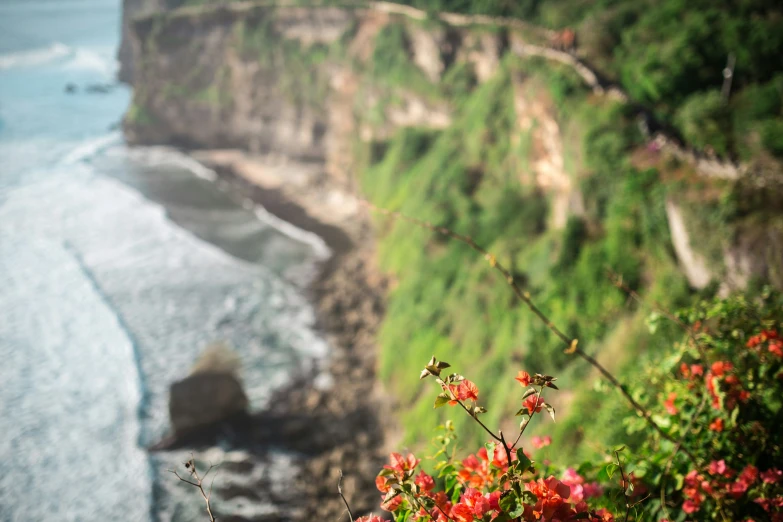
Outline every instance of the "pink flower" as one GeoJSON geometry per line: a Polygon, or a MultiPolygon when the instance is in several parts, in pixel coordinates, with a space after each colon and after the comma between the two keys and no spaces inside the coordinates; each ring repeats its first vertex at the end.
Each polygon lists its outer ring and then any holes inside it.
{"type": "Polygon", "coordinates": [[[727,467],[724,459],[719,460],[721,461],[712,461],[710,464],[708,469],[710,474],[715,475],[723,475],[726,471],[727,467]]]}
{"type": "Polygon", "coordinates": [[[541,449],[551,444],[552,440],[551,436],[543,436],[545,437],[534,436],[531,440],[531,444],[537,449],[541,449]]]}
{"type": "Polygon", "coordinates": [[[771,469],[761,473],[760,475],[764,483],[772,484],[780,481],[783,476],[783,471],[776,468],[771,468],[771,469]]]}
{"type": "Polygon", "coordinates": [[[689,499],[684,502],[682,508],[685,513],[690,514],[699,511],[700,507],[700,505],[692,500],[689,499]]]}

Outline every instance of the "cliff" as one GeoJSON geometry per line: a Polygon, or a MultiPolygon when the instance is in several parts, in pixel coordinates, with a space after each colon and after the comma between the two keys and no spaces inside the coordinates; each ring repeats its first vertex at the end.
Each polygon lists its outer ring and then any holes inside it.
{"type": "MultiPolygon", "coordinates": [[[[516,20],[448,14],[432,16],[407,7],[377,2],[361,8],[272,6],[256,2],[234,2],[154,12],[129,20],[125,70],[133,70],[134,99],[123,126],[131,144],[168,144],[190,149],[241,148],[244,177],[266,184],[271,162],[294,161],[318,172],[304,177],[289,169],[292,191],[342,188],[343,195],[358,193],[375,203],[466,232],[504,258],[555,322],[586,341],[608,367],[619,372],[644,351],[644,309],[631,308],[605,275],[607,266],[623,275],[626,285],[670,309],[712,293],[737,291],[763,282],[783,287],[783,217],[780,210],[781,162],[765,152],[743,162],[686,146],[678,133],[654,118],[655,111],[634,102],[626,91],[589,67],[590,59],[552,44],[555,33],[516,20]],[[248,158],[263,166],[249,169],[248,158]]],[[[580,387],[589,404],[556,404],[574,412],[556,427],[577,452],[593,425],[612,426],[610,399],[587,429],[579,415],[605,399],[591,390],[591,379],[521,310],[510,306],[505,287],[497,286],[482,259],[474,259],[460,247],[400,224],[378,223],[380,269],[393,279],[387,314],[380,329],[377,372],[398,398],[406,443],[415,444],[432,420],[431,404],[419,396],[416,369],[434,350],[449,353],[452,364],[475,368],[487,384],[516,369],[509,361],[524,360],[528,371],[565,372],[565,386],[580,387]]],[[[487,393],[492,408],[486,422],[494,423],[510,410],[506,389],[487,393]]],[[[343,220],[359,219],[356,211],[343,220]]]]}

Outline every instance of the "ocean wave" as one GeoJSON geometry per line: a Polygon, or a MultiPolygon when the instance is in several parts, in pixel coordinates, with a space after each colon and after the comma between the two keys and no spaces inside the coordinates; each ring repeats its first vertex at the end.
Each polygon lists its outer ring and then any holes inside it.
{"type": "Polygon", "coordinates": [[[121,142],[122,137],[120,131],[113,131],[109,133],[85,142],[74,149],[64,156],[60,163],[63,165],[72,165],[87,161],[99,153],[111,146],[121,142]]]}
{"type": "Polygon", "coordinates": [[[93,49],[80,47],[75,49],[70,55],[70,58],[63,64],[63,68],[67,70],[88,70],[98,72],[108,79],[113,79],[118,69],[118,62],[112,55],[112,49],[93,49]]]}
{"type": "Polygon", "coordinates": [[[51,62],[52,61],[73,54],[74,50],[70,47],[57,41],[48,46],[48,47],[9,53],[0,55],[0,70],[9,69],[17,67],[29,67],[51,62]]]}

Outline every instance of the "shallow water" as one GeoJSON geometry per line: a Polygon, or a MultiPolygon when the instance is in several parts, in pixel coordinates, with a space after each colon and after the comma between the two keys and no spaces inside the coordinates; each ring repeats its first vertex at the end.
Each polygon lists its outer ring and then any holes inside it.
{"type": "MultiPolygon", "coordinates": [[[[167,390],[171,381],[184,377],[204,346],[215,341],[232,345],[241,357],[244,381],[253,407],[261,408],[274,388],[286,382],[292,371],[324,356],[328,346],[313,330],[313,311],[303,296],[302,285],[328,250],[318,237],[265,217],[261,210],[231,199],[212,182],[213,174],[175,151],[159,148],[127,149],[116,126],[129,102],[129,91],[118,86],[106,94],[86,94],[84,85],[113,81],[119,25],[120,2],[96,0],[19,0],[0,3],[0,325],[0,355],[3,382],[0,399],[0,520],[173,520],[189,516],[169,497],[164,503],[152,501],[153,486],[162,480],[169,454],[150,458],[142,448],[163,436],[167,429],[167,390]],[[64,92],[68,82],[79,87],[74,95],[64,92]]],[[[290,461],[282,454],[273,460],[284,474],[290,461]]]]}

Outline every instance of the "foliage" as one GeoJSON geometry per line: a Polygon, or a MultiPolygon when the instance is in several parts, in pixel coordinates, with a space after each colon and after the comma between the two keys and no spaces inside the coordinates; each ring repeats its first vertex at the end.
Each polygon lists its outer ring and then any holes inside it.
{"type": "MultiPolygon", "coordinates": [[[[556,478],[546,463],[536,464],[528,453],[516,448],[525,430],[536,414],[546,410],[554,420],[556,410],[542,397],[545,389],[557,389],[554,377],[519,371],[515,380],[522,386],[521,407],[515,415],[521,419],[517,440],[506,439],[502,431],[492,432],[480,418],[486,413],[486,408],[478,405],[478,387],[462,375],[443,372],[451,365],[433,357],[422,372],[420,378],[434,378],[442,392],[435,398],[435,408],[457,405],[492,438],[474,454],[460,461],[455,455],[457,437],[451,421],[442,426],[444,433],[436,438],[438,450],[429,460],[435,473],[434,477],[422,469],[416,474],[420,461],[412,454],[391,453],[390,462],[378,475],[375,485],[384,496],[380,506],[394,514],[395,520],[422,520],[470,522],[474,520],[494,520],[498,522],[527,521],[585,520],[611,522],[615,518],[605,508],[591,509],[586,501],[606,492],[596,483],[585,483],[584,478],[571,468],[560,479],[556,478]]],[[[629,485],[623,473],[620,487],[624,492],[629,485]]],[[[363,522],[373,522],[377,517],[368,516],[358,519],[363,522]]],[[[552,440],[539,440],[539,448],[549,444],[552,440]]]]}
{"type": "Polygon", "coordinates": [[[703,150],[710,148],[716,153],[722,156],[727,156],[730,151],[728,140],[730,136],[730,122],[728,110],[718,91],[713,90],[708,92],[695,94],[686,99],[675,114],[675,121],[683,136],[690,144],[698,149],[703,150]]]}
{"type": "MultiPolygon", "coordinates": [[[[499,74],[467,95],[455,113],[453,125],[442,131],[403,129],[383,148],[374,147],[373,162],[362,171],[362,190],[372,203],[466,233],[505,262],[545,310],[574,337],[590,339],[597,347],[612,330],[624,307],[625,297],[613,287],[605,273],[608,266],[621,273],[634,289],[645,285],[644,273],[654,282],[649,290],[666,305],[680,305],[688,290],[671,251],[664,205],[666,190],[656,170],[637,171],[627,163],[628,152],[635,144],[633,127],[624,110],[616,104],[596,104],[565,70],[552,72],[534,61],[522,63],[507,60],[499,74]],[[573,217],[564,230],[547,230],[549,198],[525,180],[526,169],[520,163],[520,151],[508,139],[518,130],[513,101],[512,75],[520,72],[538,78],[544,87],[541,96],[565,92],[559,124],[577,139],[571,146],[580,157],[578,182],[584,186],[585,216],[573,217]]],[[[407,442],[419,441],[435,422],[428,412],[429,404],[416,393],[412,377],[401,369],[435,348],[448,355],[459,365],[477,365],[482,383],[509,376],[506,360],[523,358],[533,371],[557,371],[585,392],[590,386],[583,367],[574,367],[570,356],[522,308],[510,307],[510,295],[482,261],[468,254],[465,247],[399,223],[379,223],[381,266],[395,275],[400,284],[391,292],[385,320],[380,335],[380,374],[406,406],[401,416],[407,442]]],[[[512,399],[507,388],[487,388],[491,422],[499,422],[512,399]]],[[[456,419],[454,428],[464,435],[465,421],[456,419]]]]}
{"type": "MultiPolygon", "coordinates": [[[[657,422],[672,436],[681,441],[681,451],[649,430],[640,419],[629,416],[624,422],[630,432],[643,430],[644,442],[635,452],[637,475],[661,492],[660,498],[650,499],[645,508],[653,516],[668,516],[675,520],[710,520],[783,519],[783,472],[778,470],[783,459],[783,436],[779,428],[783,420],[783,343],[778,333],[783,325],[783,298],[766,290],[752,299],[740,297],[701,303],[676,315],[687,330],[682,341],[649,362],[635,393],[646,400],[657,422]]],[[[668,319],[664,316],[652,317],[651,328],[668,319]]]]}
{"type": "MultiPolygon", "coordinates": [[[[534,461],[532,453],[517,447],[536,414],[546,410],[555,420],[555,408],[544,399],[544,391],[558,390],[554,377],[519,371],[515,379],[524,389],[517,397],[522,406],[515,414],[521,420],[517,435],[491,430],[485,423],[487,409],[479,404],[479,387],[462,375],[445,371],[452,365],[432,357],[418,378],[435,380],[440,390],[433,407],[457,406],[491,439],[475,453],[461,459],[457,455],[455,426],[450,420],[438,428],[444,432],[435,438],[437,451],[423,463],[413,455],[393,454],[375,482],[382,495],[381,507],[393,513],[395,520],[486,521],[615,520],[613,513],[624,513],[623,520],[783,520],[783,471],[778,466],[783,460],[783,436],[778,428],[783,421],[783,340],[778,332],[783,323],[783,297],[766,290],[751,301],[743,297],[705,302],[675,315],[654,313],[648,325],[655,332],[669,320],[684,329],[684,339],[651,359],[633,394],[648,403],[647,420],[627,410],[611,420],[642,440],[628,451],[625,447],[612,450],[613,458],[581,463],[577,468],[557,469],[547,460],[534,461]],[[652,429],[651,422],[663,428],[661,432],[652,429]],[[621,460],[621,451],[631,456],[621,460]]],[[[530,445],[538,451],[554,443],[552,436],[530,438],[530,445]]],[[[381,520],[371,515],[358,519],[363,522],[381,520]]]]}

